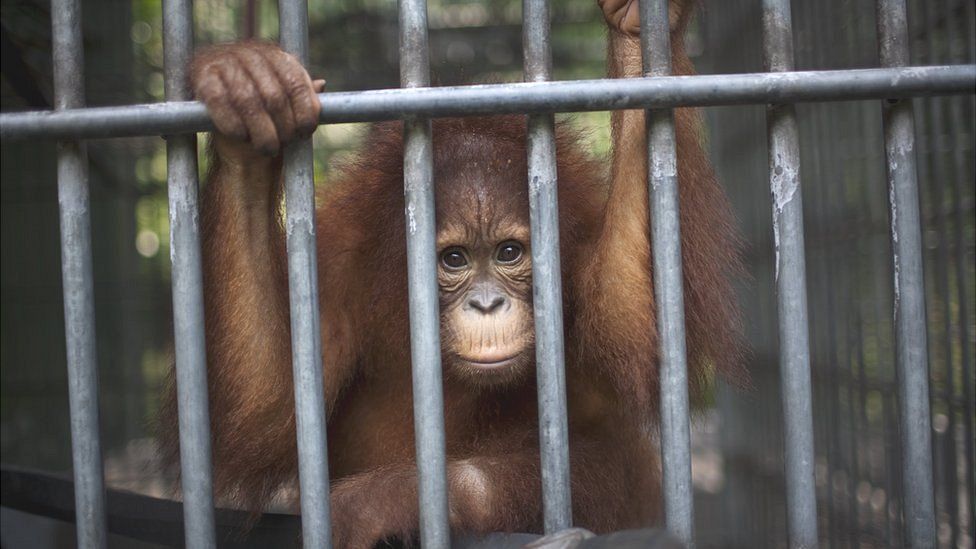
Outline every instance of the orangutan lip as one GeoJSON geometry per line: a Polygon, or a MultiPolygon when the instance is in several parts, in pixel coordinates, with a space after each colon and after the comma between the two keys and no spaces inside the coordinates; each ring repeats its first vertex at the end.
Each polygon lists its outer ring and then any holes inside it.
{"type": "Polygon", "coordinates": [[[464,360],[478,367],[491,368],[502,366],[507,364],[513,361],[519,354],[516,354],[499,360],[491,361],[477,360],[464,357],[460,357],[464,360]]]}

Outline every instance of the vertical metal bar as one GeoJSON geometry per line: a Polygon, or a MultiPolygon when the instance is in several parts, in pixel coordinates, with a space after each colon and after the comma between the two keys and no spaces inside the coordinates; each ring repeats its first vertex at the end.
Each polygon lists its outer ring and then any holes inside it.
{"type": "MultiPolygon", "coordinates": [[[[198,218],[198,194],[196,138],[193,134],[167,136],[167,172],[169,199],[173,308],[174,314],[182,491],[184,507],[184,530],[186,546],[195,549],[216,547],[214,515],[211,449],[207,382],[200,241],[198,218]]],[[[187,69],[193,49],[192,5],[189,0],[164,0],[163,7],[165,91],[167,101],[184,101],[190,99],[187,69]]]]}
{"type": "MultiPolygon", "coordinates": [[[[903,444],[904,515],[908,545],[913,548],[934,547],[936,543],[931,444],[931,426],[921,238],[915,152],[914,121],[911,102],[906,100],[887,101],[884,108],[884,126],[889,193],[894,270],[894,315],[896,342],[896,356],[900,401],[900,421],[903,444]]],[[[909,47],[905,0],[877,0],[877,12],[880,58],[883,67],[903,66],[909,64],[909,47]]]]}
{"type": "MultiPolygon", "coordinates": [[[[450,541],[447,498],[446,460],[439,318],[439,299],[437,279],[436,236],[431,125],[426,119],[404,120],[404,179],[412,369],[413,377],[413,398],[420,513],[420,544],[426,549],[449,547],[450,541]]],[[[429,86],[429,63],[426,2],[422,0],[399,0],[399,48],[401,85],[406,88],[429,86]]]]}
{"type": "MultiPolygon", "coordinates": [[[[305,548],[331,548],[327,439],[322,364],[317,269],[312,144],[310,139],[302,139],[285,146],[283,171],[285,182],[286,228],[293,371],[296,412],[303,542],[305,548]]],[[[308,63],[307,0],[279,0],[280,39],[283,49],[297,57],[304,64],[308,63]]]]}
{"type": "MultiPolygon", "coordinates": [[[[965,495],[970,533],[976,529],[976,471],[974,454],[976,442],[973,426],[975,415],[974,402],[976,395],[973,385],[972,347],[969,310],[970,305],[969,286],[966,275],[969,265],[965,243],[965,221],[971,214],[966,211],[964,190],[973,176],[972,169],[972,158],[956,140],[973,131],[972,109],[962,107],[972,105],[972,99],[963,97],[949,98],[948,133],[953,143],[953,173],[950,197],[952,205],[954,277],[958,294],[956,341],[960,350],[960,364],[962,400],[963,460],[970,465],[965,469],[965,487],[962,491],[965,495]]],[[[973,39],[972,26],[974,22],[973,3],[965,0],[951,2],[950,13],[959,8],[964,9],[967,15],[960,23],[960,27],[964,26],[959,41],[950,14],[945,41],[950,45],[948,62],[960,64],[976,60],[976,52],[972,49],[973,39]],[[955,43],[960,46],[957,53],[955,43]]]]}
{"type": "MultiPolygon", "coordinates": [[[[572,525],[563,326],[562,293],[560,269],[556,155],[553,114],[528,116],[528,178],[530,207],[536,352],[544,523],[546,533],[559,531],[572,525]]],[[[550,20],[548,0],[524,0],[523,5],[523,37],[524,77],[527,82],[547,81],[551,77],[550,20]]]]}
{"type": "MultiPolygon", "coordinates": [[[[971,352],[971,343],[968,339],[969,329],[969,295],[965,274],[968,264],[963,244],[964,218],[963,188],[973,175],[967,164],[967,155],[964,147],[955,144],[952,148],[951,188],[949,194],[952,206],[953,276],[958,294],[957,301],[957,322],[954,337],[958,342],[960,353],[959,362],[961,397],[958,401],[963,438],[962,460],[970,465],[964,469],[963,498],[966,502],[958,507],[968,510],[968,518],[957,512],[953,517],[957,525],[968,523],[970,531],[976,528],[974,501],[974,460],[973,445],[976,441],[973,432],[974,409],[972,405],[974,397],[971,352]]],[[[974,60],[965,56],[965,30],[957,34],[956,26],[952,21],[952,14],[964,5],[972,12],[971,2],[955,0],[947,9],[946,41],[947,53],[946,62],[959,64],[974,60]]],[[[964,117],[963,100],[970,104],[972,99],[961,97],[946,98],[948,105],[948,135],[950,140],[958,140],[964,133],[965,120],[973,121],[973,116],[964,117]]],[[[965,528],[957,528],[959,532],[954,532],[954,543],[965,528]]],[[[950,426],[949,431],[955,441],[954,426],[950,426]]],[[[961,28],[964,24],[964,20],[958,22],[961,28]]],[[[950,340],[948,346],[955,342],[950,340]]]]}
{"type": "MultiPolygon", "coordinates": [[[[769,182],[772,195],[775,255],[775,274],[780,346],[781,395],[784,418],[784,461],[786,470],[787,510],[790,546],[796,548],[813,548],[818,546],[812,401],[802,196],[800,181],[799,135],[794,104],[768,105],[767,112],[769,182]]],[[[764,57],[767,72],[794,71],[793,35],[789,0],[763,0],[764,57]]]]}
{"type": "MultiPolygon", "coordinates": [[[[647,111],[648,172],[653,263],[658,328],[661,340],[660,382],[664,504],[666,527],[690,548],[694,545],[693,527],[694,515],[691,475],[689,409],[679,216],[676,144],[673,111],[664,109],[647,111]]],[[[640,2],[642,60],[644,76],[668,76],[671,72],[671,54],[668,0],[654,0],[640,2]]]]}
{"type": "MultiPolygon", "coordinates": [[[[60,213],[61,246],[73,470],[75,495],[75,514],[78,548],[101,548],[106,546],[106,529],[104,480],[99,423],[98,376],[96,359],[95,326],[87,153],[84,143],[71,141],[58,143],[58,190],[60,213]]],[[[51,8],[55,106],[57,110],[80,108],[84,107],[84,58],[82,40],[80,0],[53,0],[51,8]]]]}
{"type": "MultiPolygon", "coordinates": [[[[934,360],[935,367],[942,362],[942,391],[930,391],[930,398],[945,411],[947,422],[946,429],[942,434],[936,433],[933,448],[935,487],[936,515],[939,519],[937,528],[949,527],[949,547],[957,547],[960,532],[959,495],[960,477],[957,467],[957,434],[956,429],[958,405],[955,388],[956,353],[953,344],[953,324],[952,289],[950,285],[949,232],[944,188],[953,184],[956,178],[950,159],[953,155],[946,151],[954,148],[945,141],[945,118],[949,101],[955,98],[933,97],[916,103],[921,119],[916,137],[921,136],[927,145],[920,167],[922,184],[928,191],[927,201],[923,194],[922,203],[928,202],[930,215],[935,214],[935,228],[938,234],[937,244],[930,256],[935,263],[934,273],[937,281],[933,286],[937,290],[941,304],[942,326],[934,325],[932,335],[941,338],[941,357],[934,360]]],[[[952,32],[953,23],[951,9],[942,10],[939,4],[929,2],[921,6],[922,27],[926,30],[926,55],[928,63],[951,62],[952,32]],[[936,38],[938,21],[945,21],[942,45],[936,38]]]]}
{"type": "Polygon", "coordinates": [[[902,455],[898,450],[901,446],[902,437],[898,430],[897,421],[895,417],[900,407],[897,400],[897,396],[891,388],[882,392],[882,415],[884,419],[887,483],[889,490],[884,510],[888,519],[889,528],[887,542],[889,547],[900,547],[904,545],[905,536],[903,520],[901,510],[905,496],[901,477],[898,473],[902,467],[902,455]]]}
{"type": "Polygon", "coordinates": [[[976,61],[976,6],[971,2],[963,0],[961,2],[964,11],[964,15],[963,19],[966,23],[964,34],[965,34],[966,49],[969,51],[965,61],[971,62],[976,61]]]}
{"type": "MultiPolygon", "coordinates": [[[[855,356],[857,367],[857,379],[856,414],[859,426],[857,439],[851,442],[858,445],[863,440],[873,438],[872,425],[868,420],[867,407],[867,392],[868,388],[863,311],[862,301],[858,295],[851,298],[855,308],[854,315],[853,338],[856,343],[855,356]]],[[[870,487],[876,486],[876,474],[877,468],[872,463],[870,451],[859,447],[859,457],[856,465],[859,478],[859,487],[861,482],[867,482],[870,487]]],[[[859,545],[862,538],[862,532],[866,527],[877,528],[877,518],[865,505],[861,504],[860,508],[867,511],[858,515],[863,518],[858,524],[858,535],[856,540],[859,545]]],[[[852,251],[856,258],[866,258],[870,253],[864,253],[863,240],[859,238],[857,244],[852,251]]],[[[854,282],[856,288],[861,288],[864,280],[862,273],[859,269],[854,282]]]]}

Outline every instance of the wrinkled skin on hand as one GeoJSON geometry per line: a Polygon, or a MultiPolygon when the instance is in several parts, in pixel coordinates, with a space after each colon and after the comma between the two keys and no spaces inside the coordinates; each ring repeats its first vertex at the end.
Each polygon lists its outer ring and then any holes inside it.
{"type": "Polygon", "coordinates": [[[276,155],[282,145],[297,138],[308,137],[316,129],[320,105],[316,95],[324,89],[325,80],[312,80],[298,59],[271,43],[249,41],[239,43],[213,46],[200,51],[195,57],[190,69],[191,88],[196,98],[204,102],[220,135],[233,141],[250,143],[254,148],[267,155],[276,155]]]}

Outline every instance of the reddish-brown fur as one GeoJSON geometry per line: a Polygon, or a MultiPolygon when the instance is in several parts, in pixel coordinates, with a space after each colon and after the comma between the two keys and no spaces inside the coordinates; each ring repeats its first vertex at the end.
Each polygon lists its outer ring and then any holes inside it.
{"type": "MultiPolygon", "coordinates": [[[[630,111],[613,115],[614,150],[610,176],[580,149],[577,136],[563,126],[557,130],[560,217],[574,523],[597,532],[652,524],[657,517],[660,473],[656,448],[647,429],[657,413],[657,341],[650,261],[643,112],[630,111]]],[[[362,150],[317,197],[319,285],[335,537],[339,546],[366,547],[386,537],[414,538],[418,517],[408,328],[401,128],[397,123],[375,125],[362,150]]],[[[298,482],[284,242],[279,216],[280,160],[243,151],[247,145],[218,140],[211,176],[203,197],[206,321],[216,491],[220,502],[260,511],[281,488],[298,482]]],[[[444,389],[451,522],[454,529],[472,532],[541,530],[541,495],[534,374],[502,387],[474,387],[445,368],[444,389]]],[[[695,112],[680,108],[676,113],[688,352],[694,392],[712,365],[735,376],[740,357],[731,277],[737,269],[737,245],[727,204],[703,151],[695,112]]],[[[526,122],[521,115],[434,120],[434,161],[439,226],[485,201],[496,210],[516,211],[527,225],[526,122]]],[[[613,77],[637,76],[640,63],[637,39],[612,30],[610,72],[613,77]]],[[[177,455],[175,396],[171,390],[163,416],[163,442],[171,457],[177,455]]],[[[687,74],[693,70],[679,43],[686,15],[678,10],[674,56],[675,72],[687,74]]]]}

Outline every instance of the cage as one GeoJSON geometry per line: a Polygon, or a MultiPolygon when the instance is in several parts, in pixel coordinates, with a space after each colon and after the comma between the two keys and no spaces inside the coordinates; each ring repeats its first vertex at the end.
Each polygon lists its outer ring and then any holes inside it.
{"type": "MultiPolygon", "coordinates": [[[[393,95],[358,90],[396,87],[398,48],[407,88],[429,84],[424,39],[429,16],[430,62],[441,84],[521,79],[518,47],[523,8],[515,3],[432,2],[402,3],[399,26],[395,6],[367,1],[325,5],[282,2],[280,17],[267,2],[198,2],[193,8],[201,42],[272,34],[280,18],[282,44],[335,78],[340,92],[325,103],[323,122],[334,123],[404,115],[438,116],[501,111],[534,113],[539,143],[546,143],[549,113],[705,105],[710,154],[746,234],[749,277],[741,289],[752,350],[752,390],[715,386],[708,408],[697,413],[676,402],[679,421],[662,431],[670,508],[665,525],[685,541],[702,546],[973,546],[973,406],[974,288],[973,155],[974,19],[972,3],[952,0],[866,3],[798,1],[760,2],[705,2],[687,44],[702,75],[678,82],[658,75],[637,83],[599,82],[602,58],[599,14],[590,2],[526,3],[526,14],[553,12],[552,41],[537,27],[528,30],[526,80],[563,80],[534,86],[445,87],[393,95]],[[885,150],[898,140],[915,147],[919,225],[898,229],[893,250],[890,208],[912,213],[913,172],[886,171],[885,150]],[[790,152],[804,204],[778,209],[770,195],[768,150],[790,152]],[[362,32],[343,70],[329,71],[341,48],[315,45],[362,32]],[[805,288],[807,308],[778,309],[805,288]],[[763,29],[764,9],[788,17],[763,29]],[[399,27],[416,40],[405,46],[390,38],[399,27]],[[921,405],[932,413],[898,414],[921,405]],[[552,47],[553,73],[543,61],[552,47]],[[913,117],[915,129],[898,125],[913,117]]],[[[160,142],[147,136],[206,130],[206,117],[200,105],[171,103],[158,107],[120,105],[188,99],[179,84],[192,40],[190,4],[168,1],[161,16],[150,3],[45,3],[4,1],[3,135],[3,376],[4,546],[74,544],[74,533],[36,515],[77,522],[79,545],[162,543],[195,546],[226,542],[240,516],[213,507],[208,491],[207,450],[183,457],[195,480],[184,485],[185,506],[112,491],[103,499],[103,474],[111,487],[161,494],[160,480],[144,473],[147,425],[169,357],[170,322],[176,325],[175,354],[184,387],[199,388],[203,362],[199,328],[199,260],[192,253],[196,149],[190,137],[168,138],[170,170],[160,142]],[[62,257],[58,257],[56,207],[80,229],[89,217],[76,174],[91,170],[91,237],[62,229],[62,257]],[[74,432],[74,484],[22,470],[25,465],[50,471],[71,470],[70,429],[74,432]],[[93,104],[110,108],[41,115],[13,111],[82,107],[82,85],[93,104]],[[70,141],[56,152],[50,139],[119,138],[88,141],[88,155],[70,141]],[[49,75],[51,47],[63,65],[49,75]],[[76,403],[69,416],[66,382],[76,403]],[[73,328],[94,324],[94,334],[73,328]]],[[[293,311],[306,311],[293,327],[304,370],[315,378],[317,317],[301,305],[315,299],[308,255],[296,244],[293,311]]],[[[546,521],[553,531],[566,526],[565,435],[557,429],[549,443],[546,521]]],[[[431,356],[431,303],[437,303],[429,272],[417,271],[415,335],[417,364],[431,356]]],[[[309,547],[328,543],[325,523],[271,514],[254,531],[254,543],[272,543],[260,533],[303,530],[309,547]]],[[[442,485],[429,481],[421,539],[430,547],[447,544],[442,485]]],[[[297,154],[290,213],[294,223],[310,223],[311,148],[297,154]]],[[[437,441],[438,398],[424,398],[418,420],[432,425],[418,462],[432,480],[445,459],[437,441]]],[[[311,457],[303,478],[306,516],[323,517],[328,485],[324,459],[311,457]]],[[[187,448],[207,447],[205,393],[185,394],[187,448]]],[[[329,125],[317,135],[318,174],[358,130],[329,125]]],[[[323,447],[324,422],[313,382],[302,417],[313,447],[323,447]]],[[[553,418],[559,419],[559,351],[539,358],[540,372],[552,372],[553,418]]],[[[555,224],[551,188],[540,188],[538,231],[555,224]]],[[[420,395],[436,395],[439,373],[430,363],[420,395]]],[[[537,290],[558,304],[557,281],[536,280],[537,290]]],[[[539,337],[558,342],[561,327],[542,322],[539,337]]],[[[601,118],[580,115],[577,123],[593,126],[598,149],[601,118]]],[[[548,156],[541,155],[536,172],[552,182],[548,156]]]]}

